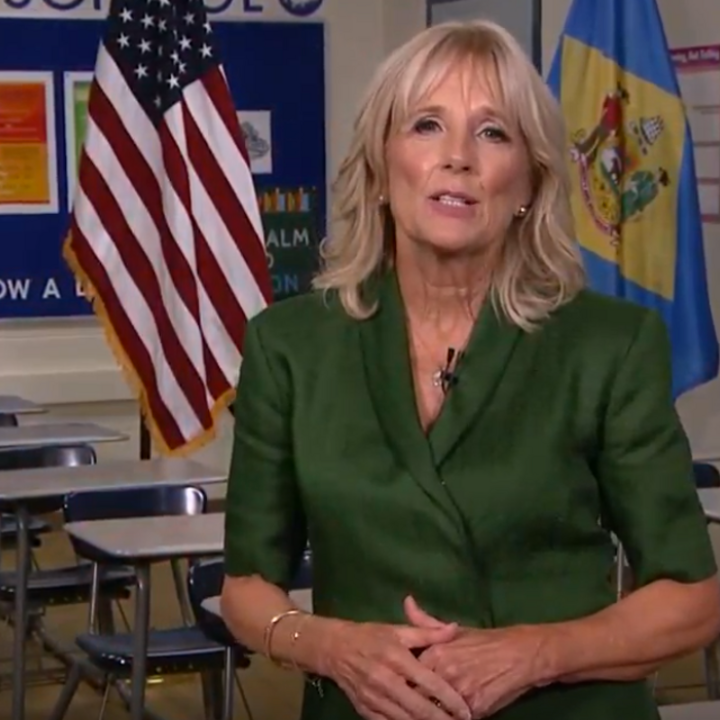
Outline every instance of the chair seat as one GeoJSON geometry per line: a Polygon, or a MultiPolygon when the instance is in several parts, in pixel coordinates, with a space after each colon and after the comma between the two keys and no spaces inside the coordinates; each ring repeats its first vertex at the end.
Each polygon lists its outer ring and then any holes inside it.
{"type": "MultiPolygon", "coordinates": [[[[222,669],[224,661],[225,648],[207,637],[198,626],[159,630],[153,630],[148,634],[147,671],[149,675],[194,672],[210,669],[222,669]]],[[[134,637],[130,632],[111,635],[89,634],[79,635],[76,639],[77,646],[85,652],[93,663],[106,672],[116,674],[130,674],[132,669],[134,637]]],[[[249,666],[249,660],[241,653],[237,653],[237,667],[245,667],[249,666]]]]}
{"type": "MultiPolygon", "coordinates": [[[[44,605],[81,603],[89,601],[92,587],[92,563],[81,563],[71,566],[30,572],[28,584],[28,600],[32,603],[40,603],[44,605]]],[[[114,598],[129,598],[129,588],[135,584],[136,577],[132,568],[122,567],[111,567],[101,569],[99,588],[100,594],[114,598]]],[[[16,575],[14,571],[2,571],[0,575],[0,600],[7,602],[14,601],[16,586],[16,575]]]]}

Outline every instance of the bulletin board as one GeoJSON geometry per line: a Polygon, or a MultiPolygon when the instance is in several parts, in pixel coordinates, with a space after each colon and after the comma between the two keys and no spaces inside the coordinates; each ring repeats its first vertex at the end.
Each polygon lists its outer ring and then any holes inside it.
{"type": "MultiPolygon", "coordinates": [[[[0,319],[81,316],[93,313],[60,254],[68,226],[77,161],[82,143],[89,85],[105,25],[104,20],[0,17],[0,243],[0,319]]],[[[324,23],[318,22],[280,22],[214,21],[213,29],[246,139],[265,228],[268,258],[276,300],[307,290],[316,262],[318,241],[326,232],[324,23]]]]}

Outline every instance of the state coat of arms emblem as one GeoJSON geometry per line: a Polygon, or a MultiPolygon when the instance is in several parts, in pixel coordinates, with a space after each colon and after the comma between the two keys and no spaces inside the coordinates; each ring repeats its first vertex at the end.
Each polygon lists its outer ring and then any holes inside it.
{"type": "Polygon", "coordinates": [[[598,120],[594,126],[577,130],[572,133],[570,155],[577,168],[582,199],[596,227],[607,236],[611,245],[617,246],[621,244],[623,224],[639,221],[647,209],[670,183],[669,173],[662,167],[653,166],[653,147],[665,129],[662,115],[632,117],[631,98],[625,88],[619,85],[603,98],[598,120]]]}

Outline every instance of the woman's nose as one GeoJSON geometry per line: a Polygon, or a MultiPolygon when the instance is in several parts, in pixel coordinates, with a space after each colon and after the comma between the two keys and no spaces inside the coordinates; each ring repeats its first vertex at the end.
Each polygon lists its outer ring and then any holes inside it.
{"type": "Polygon", "coordinates": [[[476,162],[472,152],[471,143],[467,137],[459,135],[454,137],[449,137],[444,150],[445,152],[443,167],[448,170],[454,172],[469,172],[473,169],[476,162]]]}

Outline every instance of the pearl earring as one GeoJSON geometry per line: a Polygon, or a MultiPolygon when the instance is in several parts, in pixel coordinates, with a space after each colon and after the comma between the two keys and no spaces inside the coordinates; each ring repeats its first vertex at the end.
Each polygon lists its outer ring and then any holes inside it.
{"type": "Polygon", "coordinates": [[[382,194],[380,194],[378,198],[378,201],[380,205],[384,205],[386,201],[386,199],[384,195],[382,194]]]}
{"type": "Polygon", "coordinates": [[[523,205],[518,208],[516,215],[519,218],[524,218],[527,214],[529,209],[527,206],[523,205]]]}

